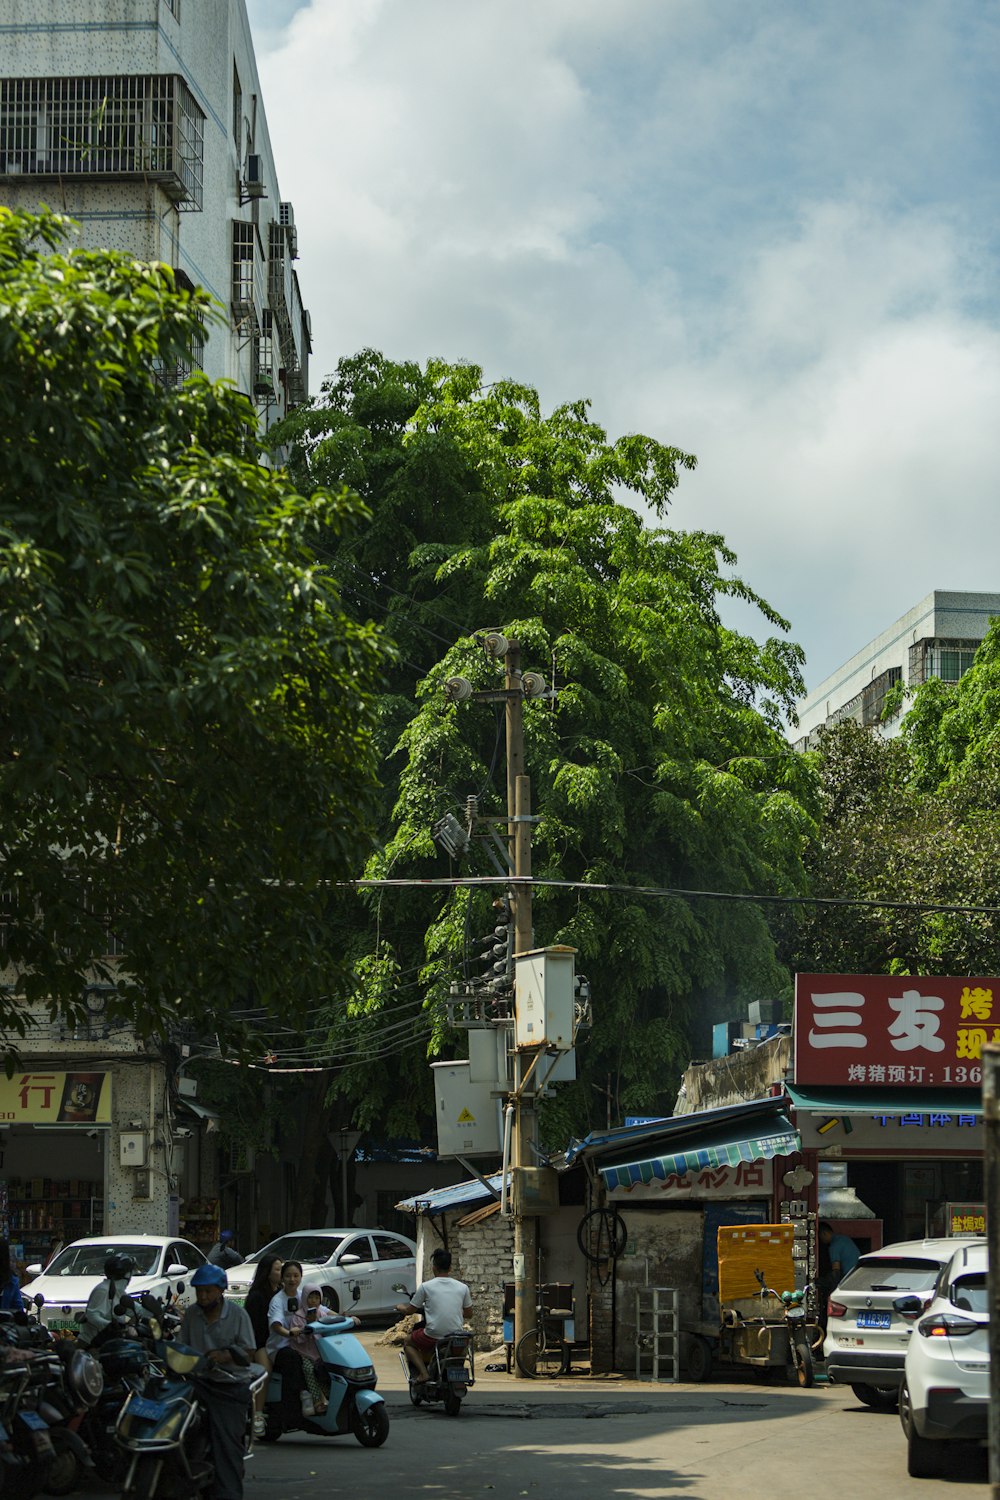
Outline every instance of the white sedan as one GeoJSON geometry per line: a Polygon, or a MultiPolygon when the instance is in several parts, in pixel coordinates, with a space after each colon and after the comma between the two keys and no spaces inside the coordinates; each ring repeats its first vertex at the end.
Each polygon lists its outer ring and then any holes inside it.
{"type": "Polygon", "coordinates": [[[267,1256],[300,1262],[307,1278],[321,1282],[328,1306],[337,1311],[390,1317],[401,1295],[393,1289],[398,1282],[411,1290],[415,1287],[416,1247],[412,1240],[388,1231],[330,1227],[289,1232],[265,1245],[241,1265],[226,1269],[230,1287],[227,1295],[243,1303],[261,1259],[267,1256]]]}
{"type": "Polygon", "coordinates": [[[104,1263],[113,1254],[128,1256],[136,1266],[127,1288],[129,1295],[137,1299],[144,1291],[160,1297],[183,1292],[189,1284],[191,1275],[207,1258],[192,1244],[180,1238],[148,1235],[120,1235],[76,1240],[61,1251],[43,1271],[40,1265],[26,1268],[34,1278],[22,1291],[27,1302],[40,1295],[45,1299],[41,1312],[42,1321],[52,1330],[77,1328],[76,1314],[85,1309],[92,1291],[104,1278],[104,1263]]]}

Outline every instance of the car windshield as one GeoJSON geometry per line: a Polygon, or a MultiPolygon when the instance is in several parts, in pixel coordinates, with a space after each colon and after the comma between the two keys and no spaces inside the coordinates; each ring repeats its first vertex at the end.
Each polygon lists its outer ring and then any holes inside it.
{"type": "Polygon", "coordinates": [[[984,1314],[988,1312],[987,1276],[982,1272],[959,1277],[952,1285],[950,1292],[950,1300],[959,1309],[984,1314]]]}
{"type": "Polygon", "coordinates": [[[895,1258],[887,1256],[876,1260],[861,1261],[844,1278],[839,1284],[838,1291],[851,1292],[890,1291],[898,1293],[927,1291],[934,1286],[940,1271],[940,1262],[917,1258],[895,1258]]]}
{"type": "Polygon", "coordinates": [[[162,1247],[122,1242],[93,1245],[71,1245],[61,1252],[45,1269],[44,1275],[72,1277],[94,1276],[103,1277],[105,1261],[113,1255],[128,1256],[135,1264],[135,1275],[148,1275],[154,1273],[162,1247]]]}
{"type": "Polygon", "coordinates": [[[284,1260],[298,1260],[304,1264],[325,1265],[335,1254],[344,1241],[345,1236],[339,1235],[294,1234],[285,1236],[265,1246],[249,1258],[249,1263],[256,1263],[265,1255],[279,1256],[284,1260]]]}

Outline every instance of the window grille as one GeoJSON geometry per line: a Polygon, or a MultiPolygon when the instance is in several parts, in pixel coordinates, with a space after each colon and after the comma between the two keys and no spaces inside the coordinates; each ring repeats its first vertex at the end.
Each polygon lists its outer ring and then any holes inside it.
{"type": "Polygon", "coordinates": [[[254,383],[254,394],[257,399],[271,401],[275,400],[275,387],[277,372],[274,362],[273,320],[271,308],[264,308],[261,315],[261,330],[256,342],[256,367],[254,383]]]}
{"type": "Polygon", "coordinates": [[[203,136],[204,117],[183,80],[175,75],[120,75],[58,78],[0,79],[0,174],[9,177],[53,177],[132,178],[158,181],[182,211],[202,209],[204,157],[203,136]]]}
{"type": "Polygon", "coordinates": [[[160,359],[154,361],[153,369],[154,379],[166,390],[180,386],[191,374],[194,369],[204,369],[204,338],[193,340],[186,359],[180,359],[169,365],[160,359]]]}
{"type": "Polygon", "coordinates": [[[934,676],[946,682],[957,682],[973,664],[976,652],[981,644],[979,640],[963,639],[925,639],[910,647],[910,685],[919,685],[934,676]]]}
{"type": "Polygon", "coordinates": [[[252,316],[254,309],[254,255],[255,227],[251,222],[234,219],[232,241],[232,301],[236,322],[244,322],[252,316]]]}

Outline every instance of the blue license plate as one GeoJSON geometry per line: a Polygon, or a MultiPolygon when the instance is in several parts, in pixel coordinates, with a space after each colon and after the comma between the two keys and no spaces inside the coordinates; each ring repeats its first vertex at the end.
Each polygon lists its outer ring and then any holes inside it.
{"type": "Polygon", "coordinates": [[[36,1412],[28,1410],[20,1410],[18,1415],[25,1425],[30,1429],[34,1431],[48,1431],[48,1424],[36,1412]]]}
{"type": "Polygon", "coordinates": [[[132,1397],[129,1407],[129,1414],[144,1419],[158,1421],[162,1420],[168,1410],[165,1404],[140,1396],[132,1397]]]}
{"type": "Polygon", "coordinates": [[[464,1366],[459,1368],[448,1368],[447,1373],[449,1381],[467,1383],[468,1378],[467,1371],[464,1366]]]}
{"type": "Polygon", "coordinates": [[[886,1329],[890,1327],[891,1321],[891,1314],[887,1311],[863,1311],[858,1314],[856,1326],[860,1329],[886,1329]]]}

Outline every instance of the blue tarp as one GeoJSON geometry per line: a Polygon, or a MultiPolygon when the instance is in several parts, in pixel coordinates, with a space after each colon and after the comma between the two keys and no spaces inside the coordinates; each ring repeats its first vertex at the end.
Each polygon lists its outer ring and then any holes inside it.
{"type": "Polygon", "coordinates": [[[460,1207],[470,1207],[491,1201],[500,1193],[501,1173],[496,1173],[484,1179],[496,1191],[492,1194],[484,1183],[476,1179],[445,1188],[434,1189],[424,1194],[417,1194],[397,1204],[396,1208],[401,1212],[420,1213],[432,1216],[460,1207]]]}

